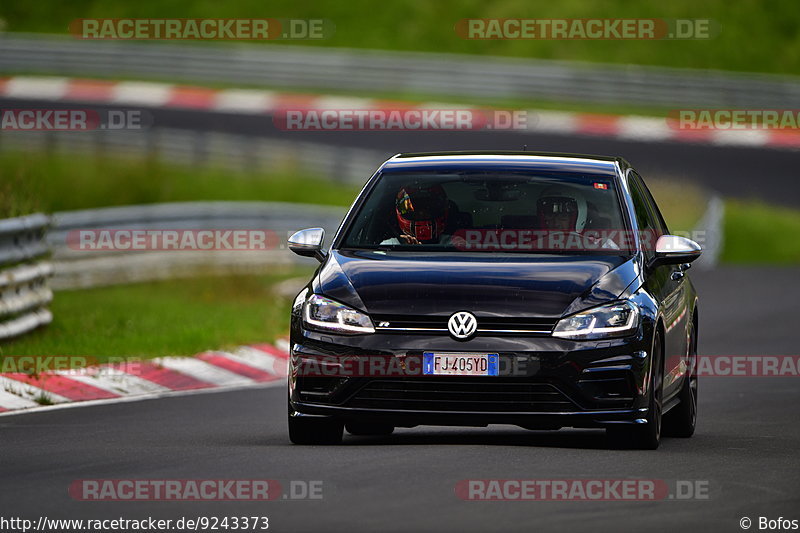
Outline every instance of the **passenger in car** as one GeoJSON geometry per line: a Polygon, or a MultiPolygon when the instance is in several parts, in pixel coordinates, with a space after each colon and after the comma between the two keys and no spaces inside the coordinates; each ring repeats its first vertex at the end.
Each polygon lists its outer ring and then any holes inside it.
{"type": "Polygon", "coordinates": [[[618,243],[602,234],[612,228],[591,228],[601,232],[585,232],[589,218],[589,204],[580,192],[568,187],[559,185],[550,187],[544,190],[537,201],[537,216],[540,228],[550,232],[564,232],[581,236],[588,244],[607,249],[619,249],[618,243]]]}

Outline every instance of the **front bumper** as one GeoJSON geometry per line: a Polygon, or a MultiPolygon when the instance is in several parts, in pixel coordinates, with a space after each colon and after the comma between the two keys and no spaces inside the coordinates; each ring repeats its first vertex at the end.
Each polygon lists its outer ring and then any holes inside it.
{"type": "Polygon", "coordinates": [[[372,420],[399,426],[436,425],[483,426],[490,424],[513,424],[532,429],[552,429],[562,427],[607,427],[613,425],[643,423],[648,406],[646,385],[649,381],[650,364],[648,334],[642,330],[632,337],[602,341],[573,341],[548,337],[478,337],[466,342],[456,341],[446,336],[381,334],[358,336],[335,336],[293,327],[291,342],[289,412],[291,416],[327,416],[350,420],[372,420]],[[399,363],[393,368],[402,368],[405,362],[421,357],[423,351],[499,353],[501,375],[479,377],[363,374],[353,375],[341,369],[352,369],[352,359],[374,357],[399,363]],[[309,364],[324,371],[308,375],[309,364]]]}

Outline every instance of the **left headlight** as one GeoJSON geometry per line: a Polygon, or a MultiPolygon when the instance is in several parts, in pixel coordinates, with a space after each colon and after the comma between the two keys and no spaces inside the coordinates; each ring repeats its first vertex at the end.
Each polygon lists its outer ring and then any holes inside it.
{"type": "Polygon", "coordinates": [[[587,310],[561,319],[556,325],[552,335],[556,337],[578,340],[589,339],[596,339],[623,336],[631,333],[638,328],[639,320],[639,308],[629,301],[621,301],[587,310]]]}
{"type": "Polygon", "coordinates": [[[369,316],[345,305],[322,296],[314,294],[305,301],[303,312],[304,323],[312,329],[328,331],[343,334],[355,334],[374,333],[375,329],[369,316]]]}

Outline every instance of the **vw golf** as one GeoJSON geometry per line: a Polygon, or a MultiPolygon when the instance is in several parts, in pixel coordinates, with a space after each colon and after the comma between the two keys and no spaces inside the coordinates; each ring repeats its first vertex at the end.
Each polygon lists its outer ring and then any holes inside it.
{"type": "Polygon", "coordinates": [[[694,432],[697,408],[697,377],[695,373],[698,327],[698,296],[686,272],[702,250],[694,240],[671,234],[642,177],[623,158],[526,152],[451,152],[397,155],[385,162],[365,185],[325,250],[323,228],[300,230],[288,240],[292,252],[318,259],[321,265],[294,301],[291,313],[288,416],[290,441],[301,444],[341,442],[344,429],[355,435],[389,435],[395,428],[422,425],[463,425],[513,424],[529,429],[604,428],[614,445],[655,450],[663,435],[690,437],[694,432]]]}

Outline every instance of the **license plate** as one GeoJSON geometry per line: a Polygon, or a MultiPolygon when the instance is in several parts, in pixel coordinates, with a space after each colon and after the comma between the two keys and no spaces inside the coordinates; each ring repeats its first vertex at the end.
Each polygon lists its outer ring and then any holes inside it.
{"type": "Polygon", "coordinates": [[[423,352],[423,375],[484,376],[498,376],[499,360],[498,354],[449,353],[423,352]]]}

